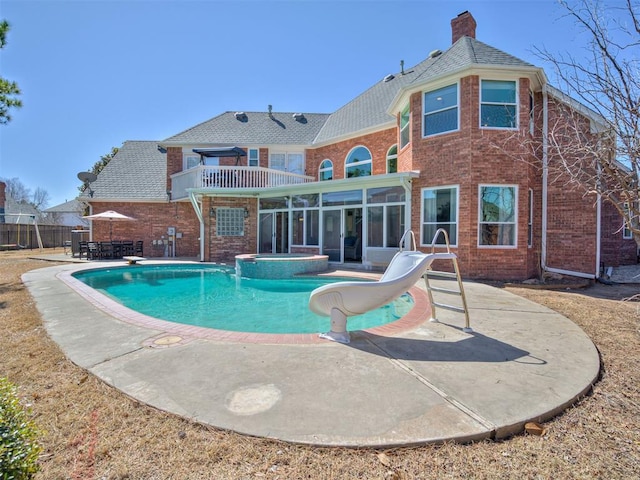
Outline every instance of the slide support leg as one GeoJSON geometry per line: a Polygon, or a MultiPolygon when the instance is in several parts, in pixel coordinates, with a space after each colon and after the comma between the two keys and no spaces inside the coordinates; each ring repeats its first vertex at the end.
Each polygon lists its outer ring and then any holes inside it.
{"type": "Polygon", "coordinates": [[[320,334],[320,337],[341,343],[346,344],[350,343],[350,337],[349,333],[346,329],[347,317],[343,312],[336,308],[331,309],[331,331],[320,334]]]}

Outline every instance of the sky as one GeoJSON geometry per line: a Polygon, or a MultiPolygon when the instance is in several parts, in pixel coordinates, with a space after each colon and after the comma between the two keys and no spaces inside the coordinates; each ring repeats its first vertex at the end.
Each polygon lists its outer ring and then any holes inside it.
{"type": "Polygon", "coordinates": [[[477,21],[476,39],[546,69],[550,79],[552,71],[535,53],[536,48],[562,53],[583,51],[586,41],[555,0],[422,0],[418,1],[398,0],[262,0],[109,0],[0,0],[0,19],[6,19],[10,25],[6,47],[0,51],[0,76],[19,83],[23,108],[11,110],[12,122],[0,126],[0,178],[17,178],[32,191],[43,187],[50,195],[49,207],[74,199],[78,192],[77,172],[89,170],[101,157],[128,140],[162,140],[227,111],[266,111],[269,104],[278,112],[331,113],[388,75],[399,71],[402,59],[407,69],[425,59],[433,49],[446,50],[451,44],[451,19],[468,9],[477,21]]]}

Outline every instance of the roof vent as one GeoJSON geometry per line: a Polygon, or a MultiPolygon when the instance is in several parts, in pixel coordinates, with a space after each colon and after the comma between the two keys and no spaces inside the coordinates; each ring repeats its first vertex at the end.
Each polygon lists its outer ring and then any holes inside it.
{"type": "Polygon", "coordinates": [[[429,58],[435,58],[441,55],[442,53],[442,51],[438,49],[431,51],[429,55],[429,58]]]}
{"type": "Polygon", "coordinates": [[[392,74],[388,74],[388,75],[384,77],[383,81],[386,83],[394,79],[396,77],[392,74]]]}
{"type": "Polygon", "coordinates": [[[272,118],[273,119],[272,109],[273,109],[272,105],[268,105],[268,114],[269,118],[272,118]]]}
{"type": "Polygon", "coordinates": [[[294,112],[293,117],[296,121],[303,122],[305,119],[305,117],[303,113],[295,113],[294,112]]]}
{"type": "Polygon", "coordinates": [[[247,116],[245,112],[235,112],[234,115],[236,119],[243,122],[247,120],[247,116]]]}

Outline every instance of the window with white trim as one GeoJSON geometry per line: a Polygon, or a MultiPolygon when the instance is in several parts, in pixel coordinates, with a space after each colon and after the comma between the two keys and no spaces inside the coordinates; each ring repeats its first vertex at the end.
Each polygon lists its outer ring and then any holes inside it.
{"type": "Polygon", "coordinates": [[[480,126],[484,128],[500,128],[513,129],[517,128],[517,81],[488,80],[481,80],[481,97],[480,126]]]}
{"type": "Polygon", "coordinates": [[[270,168],[301,175],[304,175],[304,154],[296,152],[275,152],[270,154],[270,168]]]}
{"type": "Polygon", "coordinates": [[[388,151],[386,157],[387,173],[395,173],[398,171],[397,166],[398,149],[397,145],[393,145],[388,151]]]}
{"type": "Polygon", "coordinates": [[[633,235],[630,227],[629,224],[626,219],[629,217],[630,207],[629,203],[625,202],[624,205],[625,216],[623,228],[623,239],[632,239],[633,235]]]}
{"type": "Polygon", "coordinates": [[[423,136],[428,136],[457,130],[459,129],[458,108],[458,85],[454,84],[436,90],[424,93],[423,122],[423,136]]]}
{"type": "Polygon", "coordinates": [[[248,166],[253,167],[255,167],[259,166],[259,149],[255,148],[252,148],[248,149],[248,166]]]}
{"type": "Polygon", "coordinates": [[[400,118],[400,149],[404,148],[410,141],[410,109],[408,103],[407,106],[401,111],[400,118]]]}
{"type": "Polygon", "coordinates": [[[333,179],[333,162],[328,159],[324,159],[320,165],[319,172],[319,181],[327,181],[333,179]]]}
{"type": "Polygon", "coordinates": [[[183,155],[183,170],[186,170],[199,166],[201,162],[201,158],[200,155],[191,153],[186,153],[184,154],[183,155]]]}
{"type": "MultiPolygon", "coordinates": [[[[421,239],[422,245],[431,245],[434,237],[437,230],[441,228],[445,230],[449,237],[449,241],[451,245],[457,245],[458,215],[458,186],[445,186],[447,187],[428,188],[422,189],[421,239]]],[[[445,240],[443,235],[438,235],[437,244],[444,244],[445,240]]]]}
{"type": "Polygon", "coordinates": [[[478,245],[492,247],[516,246],[517,208],[517,187],[500,185],[479,185],[479,200],[478,245]]]}
{"type": "Polygon", "coordinates": [[[357,146],[348,155],[345,161],[345,178],[351,178],[371,175],[372,163],[372,156],[369,150],[363,146],[357,146]]]}

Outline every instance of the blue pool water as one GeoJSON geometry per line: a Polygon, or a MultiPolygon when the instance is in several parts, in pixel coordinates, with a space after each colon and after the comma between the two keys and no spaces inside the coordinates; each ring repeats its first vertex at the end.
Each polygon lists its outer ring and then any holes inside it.
{"type": "MultiPolygon", "coordinates": [[[[129,308],[153,317],[179,323],[231,331],[263,333],[315,333],[330,330],[330,318],[318,316],[309,310],[308,303],[311,291],[320,286],[337,281],[354,279],[311,277],[273,280],[237,278],[233,268],[207,265],[142,265],[93,270],[75,273],[74,277],[129,308]]],[[[406,293],[394,302],[364,315],[349,317],[349,330],[365,329],[393,322],[409,312],[413,306],[413,299],[406,293]]]]}

